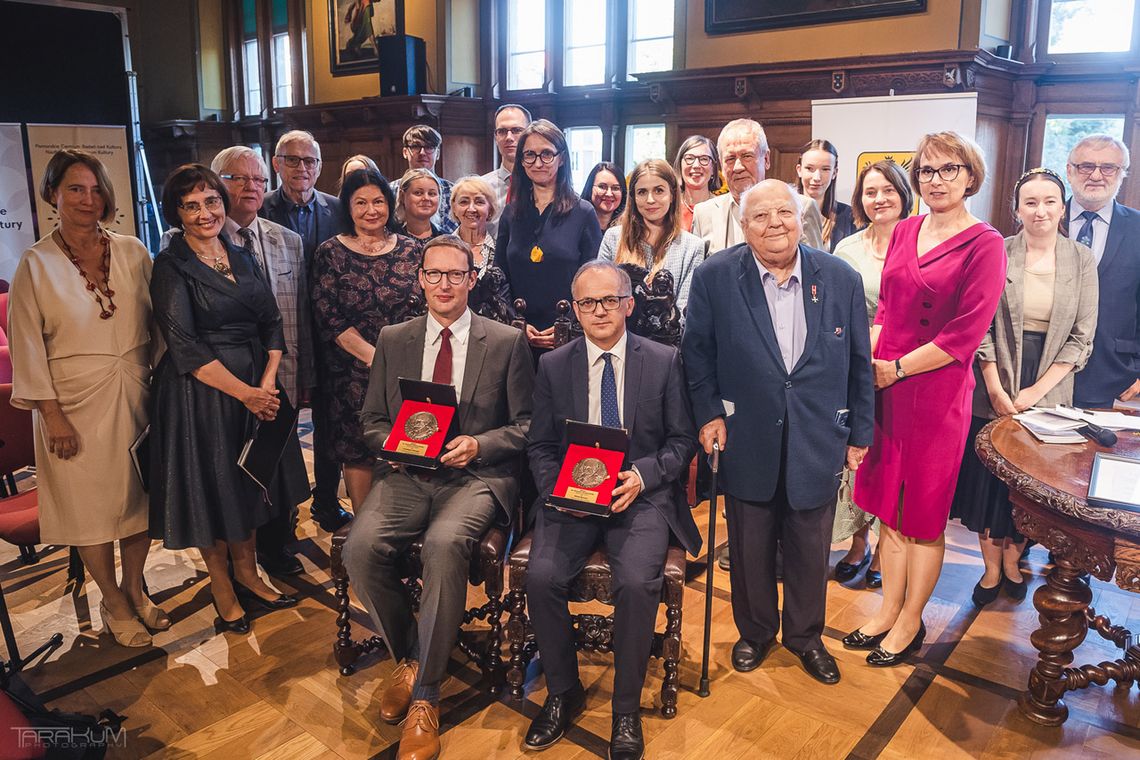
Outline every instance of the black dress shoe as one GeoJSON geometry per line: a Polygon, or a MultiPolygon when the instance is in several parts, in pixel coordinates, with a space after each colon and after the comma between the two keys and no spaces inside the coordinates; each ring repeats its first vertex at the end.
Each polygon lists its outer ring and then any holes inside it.
{"type": "Polygon", "coordinates": [[[922,623],[919,630],[913,640],[899,653],[890,653],[879,646],[869,653],[866,659],[867,663],[874,667],[892,667],[900,664],[920,649],[924,642],[926,631],[924,623],[922,623]]]}
{"type": "Polygon", "coordinates": [[[821,647],[805,651],[797,654],[807,673],[820,682],[831,685],[840,682],[840,673],[836,661],[825,648],[821,647]]]}
{"type": "Polygon", "coordinates": [[[612,730],[608,756],[610,760],[641,760],[644,755],[644,742],[639,711],[634,713],[620,714],[615,713],[612,718],[612,730]]]}
{"type": "Polygon", "coordinates": [[[735,670],[742,672],[749,672],[758,668],[776,642],[774,637],[766,642],[758,643],[742,638],[737,641],[732,650],[732,664],[735,670]]]}
{"type": "Polygon", "coordinates": [[[853,564],[842,560],[838,562],[835,568],[835,578],[841,582],[846,582],[852,580],[862,568],[869,564],[871,557],[871,553],[868,547],[859,563],[853,564]]]}
{"type": "Polygon", "coordinates": [[[547,749],[561,739],[571,722],[585,708],[585,692],[580,682],[570,690],[562,694],[548,696],[539,713],[531,723],[525,736],[524,743],[527,749],[536,750],[547,749]]]}
{"type": "Polygon", "coordinates": [[[1027,582],[1023,579],[1018,582],[1012,580],[1007,576],[1003,578],[1001,586],[1004,590],[1007,596],[1018,602],[1022,601],[1026,598],[1027,592],[1027,582]]]}
{"type": "Polygon", "coordinates": [[[257,559],[260,566],[270,575],[277,577],[289,577],[301,574],[304,570],[302,563],[294,556],[283,550],[272,554],[266,553],[259,553],[257,559]]]}
{"type": "Polygon", "coordinates": [[[999,580],[998,584],[991,588],[983,587],[980,580],[975,586],[972,593],[972,600],[975,605],[980,608],[985,606],[992,602],[997,598],[1003,583],[999,580]]]}
{"type": "Polygon", "coordinates": [[[215,633],[232,632],[243,634],[249,633],[251,629],[248,615],[244,613],[238,619],[232,620],[226,620],[222,615],[215,602],[213,604],[217,616],[214,622],[215,633]]]}
{"type": "Polygon", "coordinates": [[[331,504],[318,506],[314,504],[311,508],[311,516],[321,529],[330,532],[334,532],[353,520],[353,515],[345,510],[337,500],[331,504]]]}
{"type": "Polygon", "coordinates": [[[868,635],[857,629],[842,639],[843,648],[854,650],[870,650],[876,648],[887,634],[890,630],[874,635],[868,635]]]}
{"type": "Polygon", "coordinates": [[[719,556],[717,562],[719,568],[725,571],[730,571],[731,568],[729,550],[727,546],[726,546],[719,556]]]}
{"type": "Polygon", "coordinates": [[[865,575],[866,588],[877,589],[882,587],[882,575],[881,571],[868,569],[865,575]]]}
{"type": "Polygon", "coordinates": [[[272,610],[277,610],[284,609],[296,606],[300,602],[297,598],[290,595],[282,594],[271,600],[267,600],[259,596],[251,590],[234,580],[232,584],[237,597],[244,603],[258,605],[265,609],[272,610]]]}

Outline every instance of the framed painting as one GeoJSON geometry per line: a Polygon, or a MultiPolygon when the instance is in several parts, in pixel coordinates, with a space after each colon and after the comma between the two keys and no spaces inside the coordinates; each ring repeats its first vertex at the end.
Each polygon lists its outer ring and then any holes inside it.
{"type": "Polygon", "coordinates": [[[329,16],[329,29],[330,71],[335,76],[376,73],[378,69],[375,37],[404,33],[404,0],[328,0],[329,16]]]}
{"type": "Polygon", "coordinates": [[[899,15],[926,11],[927,0],[705,0],[705,32],[710,35],[735,33],[768,29],[813,25],[847,20],[899,15]]]}

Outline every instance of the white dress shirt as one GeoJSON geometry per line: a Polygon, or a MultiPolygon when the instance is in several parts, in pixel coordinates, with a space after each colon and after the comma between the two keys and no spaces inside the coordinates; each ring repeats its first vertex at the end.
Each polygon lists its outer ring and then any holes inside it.
{"type": "MultiPolygon", "coordinates": [[[[606,351],[597,346],[586,336],[585,341],[587,352],[588,374],[588,424],[601,425],[601,383],[605,363],[602,356],[606,351]]],[[[624,402],[624,374],[628,332],[624,332],[617,342],[608,352],[614,357],[610,360],[614,370],[619,416],[624,427],[625,425],[624,402]]]]}
{"type": "MultiPolygon", "coordinates": [[[[1096,263],[1099,264],[1104,254],[1114,206],[1114,202],[1109,202],[1096,213],[1097,217],[1092,220],[1092,242],[1091,247],[1096,263]]],[[[1086,210],[1074,197],[1071,201],[1069,232],[1069,238],[1076,241],[1085,224],[1085,220],[1081,216],[1086,210]]]]}
{"type": "MultiPolygon", "coordinates": [[[[463,385],[468,342],[472,319],[469,307],[450,327],[451,335],[450,339],[452,351],[452,384],[455,388],[457,400],[461,395],[463,385]]],[[[441,346],[440,334],[444,328],[429,311],[427,315],[421,379],[430,382],[433,378],[435,365],[441,346]]]]}

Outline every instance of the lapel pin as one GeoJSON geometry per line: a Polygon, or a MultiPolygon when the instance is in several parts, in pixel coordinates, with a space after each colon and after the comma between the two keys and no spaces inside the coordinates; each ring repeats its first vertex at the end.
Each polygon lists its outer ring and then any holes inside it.
{"type": "Polygon", "coordinates": [[[815,284],[811,284],[811,299],[812,303],[818,303],[818,286],[815,284]]]}
{"type": "Polygon", "coordinates": [[[835,335],[838,337],[842,336],[843,332],[843,328],[841,327],[836,327],[835,330],[835,335]]]}

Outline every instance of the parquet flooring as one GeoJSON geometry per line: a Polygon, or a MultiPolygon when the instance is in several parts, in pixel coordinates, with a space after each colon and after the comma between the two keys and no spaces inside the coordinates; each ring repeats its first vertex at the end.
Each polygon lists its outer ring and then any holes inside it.
{"type": "MultiPolygon", "coordinates": [[[[839,662],[844,680],[830,688],[808,678],[792,653],[778,647],[759,670],[740,675],[728,663],[734,639],[727,574],[717,570],[714,583],[710,697],[697,697],[705,591],[704,556],[691,560],[683,623],[685,650],[678,718],[666,721],[658,712],[662,667],[653,660],[641,700],[649,759],[851,758],[1140,758],[1140,691],[1098,686],[1066,697],[1072,715],[1064,727],[1051,729],[1032,724],[1017,711],[1016,699],[1037,654],[1027,641],[1038,620],[1030,599],[1018,605],[1003,597],[979,612],[969,597],[982,565],[974,536],[955,523],[949,527],[946,566],[927,613],[928,643],[914,663],[885,671],[868,668],[858,653],[845,651],[838,641],[877,605],[877,592],[865,589],[861,576],[848,584],[830,583],[825,641],[839,662]]],[[[93,713],[108,707],[125,716],[125,737],[108,758],[260,758],[279,760],[394,758],[400,729],[378,721],[376,700],[393,664],[389,658],[363,658],[355,675],[341,678],[332,657],[335,624],[327,555],[329,538],[310,521],[303,506],[299,554],[307,573],[278,587],[304,597],[297,609],[257,614],[251,635],[216,634],[203,565],[191,552],[170,552],[155,544],[145,572],[152,594],[176,621],[149,649],[129,650],[116,646],[98,618],[98,589],[90,580],[79,590],[66,587],[67,550],[44,546],[37,565],[21,565],[15,547],[0,544],[0,571],[21,650],[27,652],[58,630],[65,645],[49,659],[26,670],[22,678],[53,707],[93,713]]],[[[540,668],[532,667],[524,701],[488,695],[475,668],[457,649],[442,700],[443,757],[458,760],[500,760],[523,757],[521,738],[546,694],[540,668]]],[[[589,708],[562,742],[542,755],[553,760],[605,757],[610,727],[611,657],[581,655],[589,708]]],[[[1140,597],[1093,580],[1094,606],[1140,633],[1140,597]]],[[[1118,651],[1094,634],[1076,651],[1081,662],[1115,658],[1118,651]]],[[[1037,546],[1030,552],[1031,590],[1041,583],[1046,551],[1037,546]]],[[[704,534],[708,518],[707,503],[694,512],[704,534]]],[[[370,624],[359,608],[354,615],[357,634],[370,624]]],[[[718,519],[717,543],[725,541],[724,523],[718,519]]],[[[843,554],[834,546],[832,563],[843,554]]]]}

